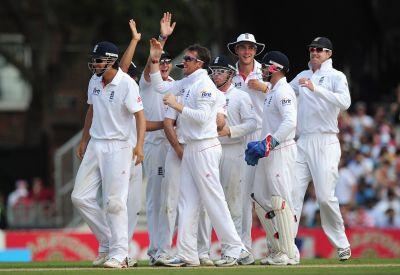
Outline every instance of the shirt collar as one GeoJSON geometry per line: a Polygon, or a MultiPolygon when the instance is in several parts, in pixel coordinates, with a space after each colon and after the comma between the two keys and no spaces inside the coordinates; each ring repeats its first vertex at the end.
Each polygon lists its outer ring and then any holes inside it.
{"type": "MultiPolygon", "coordinates": [[[[330,58],[326,60],[321,64],[320,70],[319,68],[320,71],[324,71],[332,68],[332,59],[330,58]]],[[[312,68],[310,62],[308,64],[309,69],[312,70],[312,68]]]]}
{"type": "Polygon", "coordinates": [[[115,85],[115,86],[119,84],[122,79],[123,72],[119,67],[117,73],[109,84],[110,85],[115,85]]]}
{"type": "MultiPolygon", "coordinates": [[[[253,69],[249,74],[249,76],[253,74],[261,73],[261,63],[260,63],[256,60],[254,58],[254,64],[253,69]]],[[[239,62],[236,62],[236,67],[237,75],[240,75],[239,70],[239,62]]]]}
{"type": "Polygon", "coordinates": [[[271,92],[277,90],[278,88],[286,83],[287,83],[287,81],[286,77],[282,77],[282,78],[278,80],[278,81],[274,86],[271,91],[271,92]]]}

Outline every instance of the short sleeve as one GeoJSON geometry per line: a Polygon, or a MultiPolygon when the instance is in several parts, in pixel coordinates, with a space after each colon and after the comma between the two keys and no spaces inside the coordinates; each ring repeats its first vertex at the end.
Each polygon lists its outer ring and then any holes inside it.
{"type": "Polygon", "coordinates": [[[137,111],[143,110],[143,104],[142,99],[139,93],[139,89],[137,84],[135,83],[133,79],[129,79],[128,84],[128,89],[127,94],[124,101],[125,105],[127,108],[129,112],[134,113],[139,112],[137,111]]]}

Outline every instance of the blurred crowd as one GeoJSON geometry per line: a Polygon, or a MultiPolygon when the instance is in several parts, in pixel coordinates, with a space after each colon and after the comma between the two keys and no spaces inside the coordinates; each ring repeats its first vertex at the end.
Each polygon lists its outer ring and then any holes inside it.
{"type": "MultiPolygon", "coordinates": [[[[339,136],[342,149],[342,155],[339,167],[339,178],[336,190],[336,197],[338,198],[346,227],[361,227],[400,228],[400,104],[400,84],[395,92],[395,96],[390,102],[368,106],[362,102],[355,102],[349,112],[345,112],[340,115],[339,122],[340,132],[339,136]]],[[[312,227],[320,226],[319,210],[316,201],[316,195],[311,184],[307,193],[307,200],[304,205],[302,222],[303,226],[312,227]]]]}
{"type": "Polygon", "coordinates": [[[54,202],[54,190],[45,186],[41,177],[35,177],[30,181],[23,179],[18,179],[15,183],[15,190],[8,194],[7,201],[5,201],[4,196],[0,193],[0,228],[5,228],[8,226],[12,226],[25,223],[27,219],[36,218],[32,215],[49,216],[47,213],[52,211],[52,206],[54,202]],[[39,208],[41,213],[37,213],[39,208]]]}

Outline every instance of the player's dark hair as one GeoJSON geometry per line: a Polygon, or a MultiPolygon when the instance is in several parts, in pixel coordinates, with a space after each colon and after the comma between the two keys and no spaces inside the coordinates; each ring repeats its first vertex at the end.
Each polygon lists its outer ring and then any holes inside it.
{"type": "Polygon", "coordinates": [[[198,44],[193,44],[195,45],[191,45],[185,50],[188,51],[195,51],[197,54],[197,58],[202,61],[204,62],[202,68],[208,68],[209,64],[211,60],[211,54],[209,50],[205,47],[202,46],[198,44]]]}

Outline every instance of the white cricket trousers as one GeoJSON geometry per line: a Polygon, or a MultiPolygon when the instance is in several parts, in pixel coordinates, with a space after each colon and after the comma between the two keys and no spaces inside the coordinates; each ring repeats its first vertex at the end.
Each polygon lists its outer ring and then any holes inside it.
{"type": "Polygon", "coordinates": [[[294,211],[297,217],[298,222],[296,224],[295,233],[297,231],[302,209],[304,198],[309,182],[313,181],[317,199],[320,207],[320,212],[322,227],[329,239],[336,248],[345,248],[350,245],[345,234],[345,230],[343,220],[340,212],[338,200],[335,196],[335,189],[338,179],[338,166],[341,155],[341,151],[339,141],[335,134],[318,134],[302,135],[297,141],[298,155],[296,165],[296,173],[297,183],[294,187],[293,199],[294,211]]]}
{"type": "Polygon", "coordinates": [[[128,141],[106,140],[99,140],[91,139],[88,145],[83,159],[76,176],[74,189],[71,195],[72,202],[81,214],[84,220],[89,226],[99,242],[99,252],[108,252],[110,257],[122,261],[128,256],[128,225],[127,202],[132,155],[132,148],[128,141]],[[103,209],[101,209],[97,201],[97,193],[101,187],[103,203],[103,209]]]}
{"type": "Polygon", "coordinates": [[[160,206],[161,206],[161,183],[164,177],[165,161],[168,146],[168,142],[166,139],[163,143],[157,144],[146,143],[144,146],[145,156],[143,165],[144,167],[144,173],[147,179],[146,194],[146,211],[148,230],[150,243],[148,249],[148,255],[154,258],[156,255],[158,249],[157,244],[158,244],[160,235],[158,230],[160,206]]]}
{"type": "Polygon", "coordinates": [[[245,167],[244,156],[244,152],[243,145],[240,141],[239,143],[229,144],[222,144],[222,156],[220,166],[220,181],[223,188],[228,207],[237,232],[240,236],[242,233],[242,225],[243,203],[243,175],[245,167]]]}
{"type": "Polygon", "coordinates": [[[192,142],[185,146],[181,169],[181,179],[180,196],[178,204],[178,213],[179,211],[178,225],[177,256],[188,263],[199,264],[197,249],[197,237],[200,209],[203,204],[220,241],[227,248],[224,255],[239,258],[241,251],[244,247],[237,233],[230,215],[229,211],[219,179],[219,167],[222,151],[219,140],[216,138],[192,142]]]}
{"type": "Polygon", "coordinates": [[[270,155],[267,157],[259,159],[259,160],[256,170],[254,186],[254,195],[256,199],[261,205],[264,208],[270,211],[273,210],[271,203],[271,196],[279,196],[284,199],[293,212],[292,195],[293,187],[296,183],[295,168],[296,165],[297,149],[295,141],[292,140],[281,143],[278,147],[271,151],[270,155]]]}
{"type": "MultiPolygon", "coordinates": [[[[253,206],[253,202],[250,196],[254,191],[254,183],[255,173],[256,167],[252,166],[246,164],[246,163],[243,157],[243,162],[245,166],[244,171],[243,194],[243,205],[242,228],[242,233],[241,237],[246,248],[251,252],[252,244],[252,239],[251,234],[253,214],[252,215],[253,206]]],[[[246,150],[248,142],[259,141],[261,138],[261,129],[256,129],[254,132],[246,136],[244,146],[246,150]]]]}
{"type": "Polygon", "coordinates": [[[131,162],[131,171],[129,183],[129,187],[127,203],[128,219],[128,237],[129,243],[132,238],[138,221],[138,217],[142,204],[142,164],[135,166],[135,162],[131,162]]]}
{"type": "MultiPolygon", "coordinates": [[[[178,206],[181,178],[180,180],[181,171],[181,160],[172,147],[169,147],[166,158],[165,165],[165,176],[162,182],[161,191],[161,206],[159,218],[159,223],[158,227],[160,235],[159,238],[157,257],[167,255],[172,257],[172,248],[171,250],[173,236],[175,231],[175,226],[178,213],[178,206]]],[[[211,245],[211,237],[212,225],[203,206],[200,215],[198,233],[198,252],[199,258],[204,257],[209,257],[211,245]]]]}

